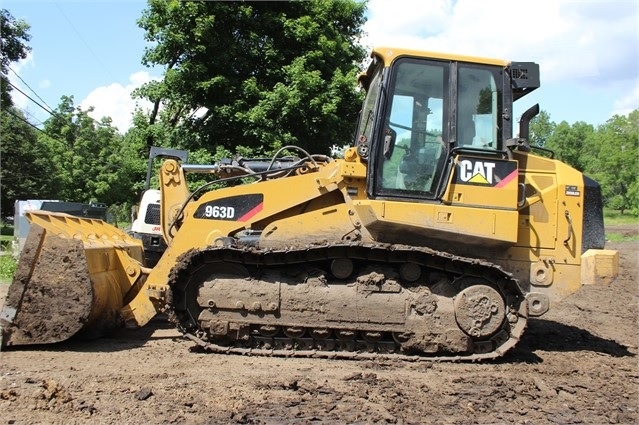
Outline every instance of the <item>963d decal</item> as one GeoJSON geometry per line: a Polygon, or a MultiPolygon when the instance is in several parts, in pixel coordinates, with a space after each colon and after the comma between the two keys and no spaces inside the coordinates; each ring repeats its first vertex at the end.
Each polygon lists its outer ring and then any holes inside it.
{"type": "Polygon", "coordinates": [[[219,199],[205,203],[199,206],[194,215],[195,218],[216,220],[235,221],[243,222],[249,220],[263,209],[263,194],[248,194],[219,199]]]}

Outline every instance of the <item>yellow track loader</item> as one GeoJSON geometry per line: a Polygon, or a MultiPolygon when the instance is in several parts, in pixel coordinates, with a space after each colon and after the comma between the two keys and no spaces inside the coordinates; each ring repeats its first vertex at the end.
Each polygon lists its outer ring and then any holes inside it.
{"type": "Polygon", "coordinates": [[[288,145],[271,159],[230,159],[211,165],[184,164],[169,158],[160,168],[161,226],[167,249],[153,269],[145,268],[141,243],[105,223],[49,213],[31,213],[32,228],[0,318],[4,346],[51,343],[78,335],[92,337],[122,326],[142,327],[159,312],[166,312],[182,332],[195,343],[213,352],[337,358],[397,358],[476,361],[501,356],[522,337],[529,317],[538,317],[586,283],[615,278],[617,253],[605,250],[601,194],[597,183],[528,142],[528,123],[539,112],[537,104],[522,115],[518,137],[513,137],[513,103],[540,86],[538,64],[378,47],[358,81],[366,91],[353,143],[339,160],[288,145]],[[190,173],[209,173],[212,181],[191,193],[186,182],[190,173]]]}

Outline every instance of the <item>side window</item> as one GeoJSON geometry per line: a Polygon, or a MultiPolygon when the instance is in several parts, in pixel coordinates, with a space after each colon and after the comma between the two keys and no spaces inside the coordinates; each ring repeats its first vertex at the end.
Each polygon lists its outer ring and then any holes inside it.
{"type": "Polygon", "coordinates": [[[408,61],[399,65],[392,86],[392,94],[389,98],[390,106],[386,114],[385,134],[391,134],[394,139],[394,147],[383,156],[381,174],[381,190],[388,192],[393,191],[399,195],[403,193],[407,196],[428,197],[434,195],[443,164],[443,160],[446,154],[443,141],[444,133],[444,66],[430,63],[408,61]],[[409,192],[421,192],[413,195],[409,192]]]}
{"type": "Polygon", "coordinates": [[[381,85],[381,80],[383,76],[383,64],[380,60],[372,74],[371,82],[368,84],[366,97],[365,97],[358,125],[357,138],[356,143],[365,142],[371,140],[374,129],[375,117],[375,109],[381,85]]]}
{"type": "Polygon", "coordinates": [[[479,69],[468,66],[459,66],[458,82],[459,86],[458,93],[457,138],[457,146],[490,149],[497,149],[499,144],[498,135],[498,112],[499,108],[498,101],[500,97],[493,72],[486,69],[479,69]]]}

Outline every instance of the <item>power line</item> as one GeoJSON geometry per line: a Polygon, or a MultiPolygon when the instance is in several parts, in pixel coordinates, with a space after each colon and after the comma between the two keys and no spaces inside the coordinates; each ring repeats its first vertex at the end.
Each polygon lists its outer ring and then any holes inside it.
{"type": "MultiPolygon", "coordinates": [[[[14,70],[9,67],[9,68],[20,80],[23,83],[46,105],[46,108],[41,104],[27,94],[17,86],[10,81],[6,76],[0,74],[0,77],[8,83],[11,86],[41,108],[52,116],[62,119],[66,119],[60,115],[51,108],[29,85],[26,81],[19,76],[14,70]]],[[[92,117],[88,115],[88,110],[86,114],[86,117],[90,119],[94,124],[99,125],[103,125],[103,123],[92,117]]]]}
{"type": "Polygon", "coordinates": [[[22,109],[21,111],[31,119],[35,121],[36,121],[36,126],[40,125],[44,125],[44,123],[27,110],[22,109]]]}
{"type": "Polygon", "coordinates": [[[54,141],[60,143],[65,146],[68,146],[68,144],[57,139],[49,135],[48,133],[34,125],[30,122],[24,118],[14,113],[9,109],[3,109],[3,111],[6,112],[11,115],[25,123],[36,130],[42,133],[54,141]]]}
{"type": "Polygon", "coordinates": [[[30,90],[35,94],[35,96],[51,110],[53,110],[38,94],[30,87],[28,83],[9,66],[9,71],[10,69],[17,78],[30,90]]]}
{"type": "Polygon", "coordinates": [[[9,109],[3,109],[4,112],[6,112],[11,115],[27,124],[36,130],[50,137],[45,131],[39,128],[24,118],[14,113],[9,109]]]}
{"type": "MultiPolygon", "coordinates": [[[[18,87],[9,81],[10,80],[6,77],[0,74],[0,78],[4,80],[11,86],[26,97],[48,113],[52,116],[61,119],[65,120],[67,119],[56,112],[46,108],[27,94],[18,87]]],[[[88,115],[88,111],[81,111],[85,112],[85,116],[89,119],[95,124],[101,126],[105,124],[88,115]]]]}
{"type": "Polygon", "coordinates": [[[4,76],[0,76],[3,80],[4,80],[11,86],[26,97],[33,102],[52,116],[60,118],[58,115],[49,109],[45,107],[27,94],[18,87],[12,83],[4,76]]]}
{"type": "Polygon", "coordinates": [[[117,81],[117,80],[110,71],[99,58],[94,52],[93,50],[75,27],[71,21],[66,15],[58,4],[55,1],[54,3],[60,12],[68,22],[70,26],[85,45],[92,55],[96,60],[110,76],[113,80],[117,81]]]}

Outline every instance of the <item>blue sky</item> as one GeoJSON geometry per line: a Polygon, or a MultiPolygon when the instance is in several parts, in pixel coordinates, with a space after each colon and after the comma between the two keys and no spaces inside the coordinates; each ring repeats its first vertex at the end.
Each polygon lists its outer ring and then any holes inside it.
{"type": "MultiPolygon", "coordinates": [[[[615,114],[626,114],[639,107],[639,0],[538,0],[524,3],[501,0],[430,0],[426,1],[394,0],[370,0],[363,44],[396,46],[522,61],[534,61],[540,64],[542,87],[520,101],[514,113],[517,117],[531,105],[538,102],[556,123],[583,121],[595,125],[600,125],[615,114]]],[[[27,59],[10,66],[24,81],[10,71],[10,80],[37,101],[55,108],[63,95],[73,96],[75,103],[83,108],[95,107],[94,119],[109,115],[122,132],[128,127],[135,102],[129,96],[130,91],[144,82],[161,76],[161,69],[149,69],[140,64],[145,44],[143,31],[135,24],[146,4],[143,0],[0,0],[0,6],[31,25],[31,53],[27,59]]],[[[19,107],[25,110],[34,124],[47,118],[47,113],[34,103],[14,91],[14,99],[19,107]]]]}
{"type": "MultiPolygon", "coordinates": [[[[42,104],[33,91],[52,108],[56,108],[62,95],[73,96],[76,105],[82,105],[83,109],[93,106],[100,115],[110,115],[121,130],[128,126],[135,103],[129,96],[130,90],[153,77],[161,77],[161,69],[150,69],[142,65],[141,61],[145,46],[144,31],[135,24],[147,3],[140,0],[77,1],[63,0],[0,0],[0,7],[5,8],[16,18],[25,20],[31,27],[29,44],[32,50],[28,58],[10,66],[28,85],[32,91],[10,71],[10,80],[37,101],[42,104]]],[[[33,102],[20,96],[14,89],[14,101],[30,114],[32,122],[46,119],[49,115],[33,102]]]]}

